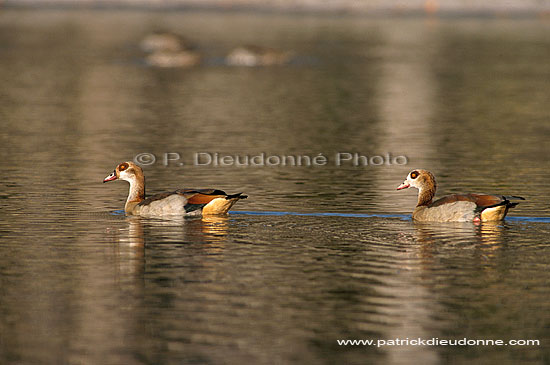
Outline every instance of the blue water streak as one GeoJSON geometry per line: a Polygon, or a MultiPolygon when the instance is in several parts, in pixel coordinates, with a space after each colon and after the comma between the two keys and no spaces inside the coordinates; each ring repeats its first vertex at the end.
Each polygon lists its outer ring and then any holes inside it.
{"type": "MultiPolygon", "coordinates": [[[[324,217],[341,217],[364,218],[395,218],[403,220],[411,220],[411,216],[402,214],[378,214],[356,213],[319,212],[307,213],[283,211],[230,211],[230,214],[235,215],[248,215],[271,216],[301,216],[324,217]]],[[[508,216],[505,221],[516,222],[527,222],[550,223],[550,217],[532,217],[508,216]]],[[[125,215],[125,210],[116,210],[111,212],[114,215],[125,215]]]]}
{"type": "Polygon", "coordinates": [[[338,213],[334,212],[316,213],[302,213],[298,212],[278,211],[231,211],[230,214],[254,215],[277,216],[307,216],[330,217],[343,217],[366,218],[397,218],[405,220],[411,220],[410,215],[394,214],[377,214],[355,213],[338,213]]]}
{"type": "MultiPolygon", "coordinates": [[[[230,214],[241,215],[251,215],[274,216],[297,216],[330,217],[343,217],[366,218],[397,218],[403,220],[411,220],[411,215],[395,214],[377,214],[355,213],[345,213],[327,212],[323,213],[319,212],[308,213],[281,211],[231,211],[230,214]]],[[[550,217],[528,217],[508,216],[505,220],[515,222],[535,222],[550,223],[550,217]]]]}

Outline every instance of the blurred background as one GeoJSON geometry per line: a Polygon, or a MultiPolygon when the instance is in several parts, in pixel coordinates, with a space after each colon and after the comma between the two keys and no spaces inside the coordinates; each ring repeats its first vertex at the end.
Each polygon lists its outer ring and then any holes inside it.
{"type": "Polygon", "coordinates": [[[550,127],[550,30],[548,1],[259,1],[96,1],[4,0],[0,8],[0,363],[197,363],[334,363],[435,364],[477,360],[483,363],[549,363],[550,320],[548,247],[550,127]],[[100,183],[120,162],[132,160],[149,155],[143,162],[149,194],[186,187],[211,187],[250,195],[226,218],[171,222],[126,217],[121,213],[129,186],[122,182],[100,183]],[[394,191],[412,168],[431,169],[438,181],[438,194],[469,192],[521,195],[528,199],[510,212],[507,222],[480,226],[470,224],[418,225],[409,219],[416,202],[416,190],[394,191]],[[540,347],[340,347],[335,340],[408,338],[540,339],[540,347]],[[216,153],[229,156],[282,155],[327,156],[325,166],[195,166],[194,153],[216,153]],[[406,156],[406,164],[335,165],[338,152],[372,156],[406,156]],[[163,163],[166,153],[181,159],[163,163]]]}
{"type": "Polygon", "coordinates": [[[435,13],[442,12],[483,13],[518,15],[524,13],[544,15],[548,13],[550,6],[548,0],[527,0],[523,1],[515,0],[492,0],[479,2],[464,0],[392,0],[388,1],[376,0],[355,1],[351,0],[331,0],[327,1],[317,0],[275,0],[271,1],[259,0],[4,0],[3,3],[7,6],[60,6],[83,7],[122,7],[126,8],[139,7],[150,9],[185,8],[207,8],[223,10],[234,9],[243,9],[295,11],[321,11],[330,13],[339,12],[364,12],[420,12],[435,13]]]}

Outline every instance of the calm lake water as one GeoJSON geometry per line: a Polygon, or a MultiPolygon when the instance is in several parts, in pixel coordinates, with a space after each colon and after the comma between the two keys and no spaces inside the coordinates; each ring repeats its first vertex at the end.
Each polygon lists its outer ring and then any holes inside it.
{"type": "Polygon", "coordinates": [[[549,363],[550,317],[550,144],[550,25],[547,20],[323,17],[246,14],[3,10],[0,14],[0,185],[0,363],[103,364],[332,364],[549,363]],[[117,164],[144,153],[155,154],[157,162],[144,167],[150,193],[185,187],[212,187],[249,194],[227,218],[169,221],[129,218],[121,214],[128,187],[123,182],[101,183],[117,164]],[[394,191],[412,168],[428,168],[438,177],[439,193],[480,192],[521,195],[527,198],[501,224],[414,224],[409,218],[416,201],[416,191],[394,191]],[[195,42],[205,58],[201,66],[185,69],[163,69],[145,66],[138,41],[158,28],[179,32],[195,42]],[[326,156],[324,166],[193,166],[196,153],[238,156],[326,156]],[[249,43],[293,51],[294,59],[286,66],[246,68],[224,66],[223,56],[236,46],[249,43]],[[540,340],[540,346],[338,346],[339,339],[408,339],[540,340]],[[359,166],[347,160],[337,167],[336,153],[407,157],[407,163],[359,166]]]}

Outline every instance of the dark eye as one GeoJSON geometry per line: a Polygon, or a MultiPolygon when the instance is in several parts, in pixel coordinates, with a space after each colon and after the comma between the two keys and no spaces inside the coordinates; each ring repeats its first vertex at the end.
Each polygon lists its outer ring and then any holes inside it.
{"type": "Polygon", "coordinates": [[[419,173],[416,171],[412,171],[414,172],[411,172],[410,176],[412,179],[416,179],[418,177],[419,173]]]}
{"type": "Polygon", "coordinates": [[[123,171],[127,169],[128,168],[128,164],[127,163],[123,163],[118,166],[119,170],[119,171],[123,171]]]}

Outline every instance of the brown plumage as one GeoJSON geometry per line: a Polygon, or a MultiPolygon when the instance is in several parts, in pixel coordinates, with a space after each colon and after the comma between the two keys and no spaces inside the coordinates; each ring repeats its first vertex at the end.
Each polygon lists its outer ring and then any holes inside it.
{"type": "Polygon", "coordinates": [[[228,195],[224,192],[219,190],[203,190],[199,191],[195,190],[191,190],[185,189],[187,190],[179,190],[178,193],[183,194],[187,197],[189,204],[208,204],[213,200],[219,198],[224,198],[228,195]]]}
{"type": "Polygon", "coordinates": [[[443,197],[433,202],[436,190],[436,184],[435,177],[428,170],[416,169],[409,173],[406,180],[397,189],[399,190],[411,187],[419,188],[418,202],[412,216],[414,220],[421,221],[438,221],[442,222],[455,221],[498,221],[504,219],[509,209],[515,207],[518,203],[510,200],[524,200],[524,198],[515,196],[510,197],[484,194],[456,194],[443,197]]]}
{"type": "Polygon", "coordinates": [[[117,166],[113,172],[102,181],[105,182],[121,179],[129,182],[130,186],[129,194],[125,206],[125,213],[132,215],[138,215],[148,217],[171,215],[192,216],[213,214],[214,215],[227,214],[230,209],[238,200],[248,198],[241,193],[229,195],[220,190],[214,189],[181,189],[169,192],[154,195],[150,197],[145,198],[145,180],[142,169],[138,166],[131,162],[123,162],[117,166]]]}
{"type": "Polygon", "coordinates": [[[459,201],[467,201],[475,203],[479,207],[485,207],[485,208],[494,206],[499,205],[504,201],[502,196],[489,195],[481,194],[455,194],[443,197],[430,204],[429,206],[434,207],[459,201]]]}

